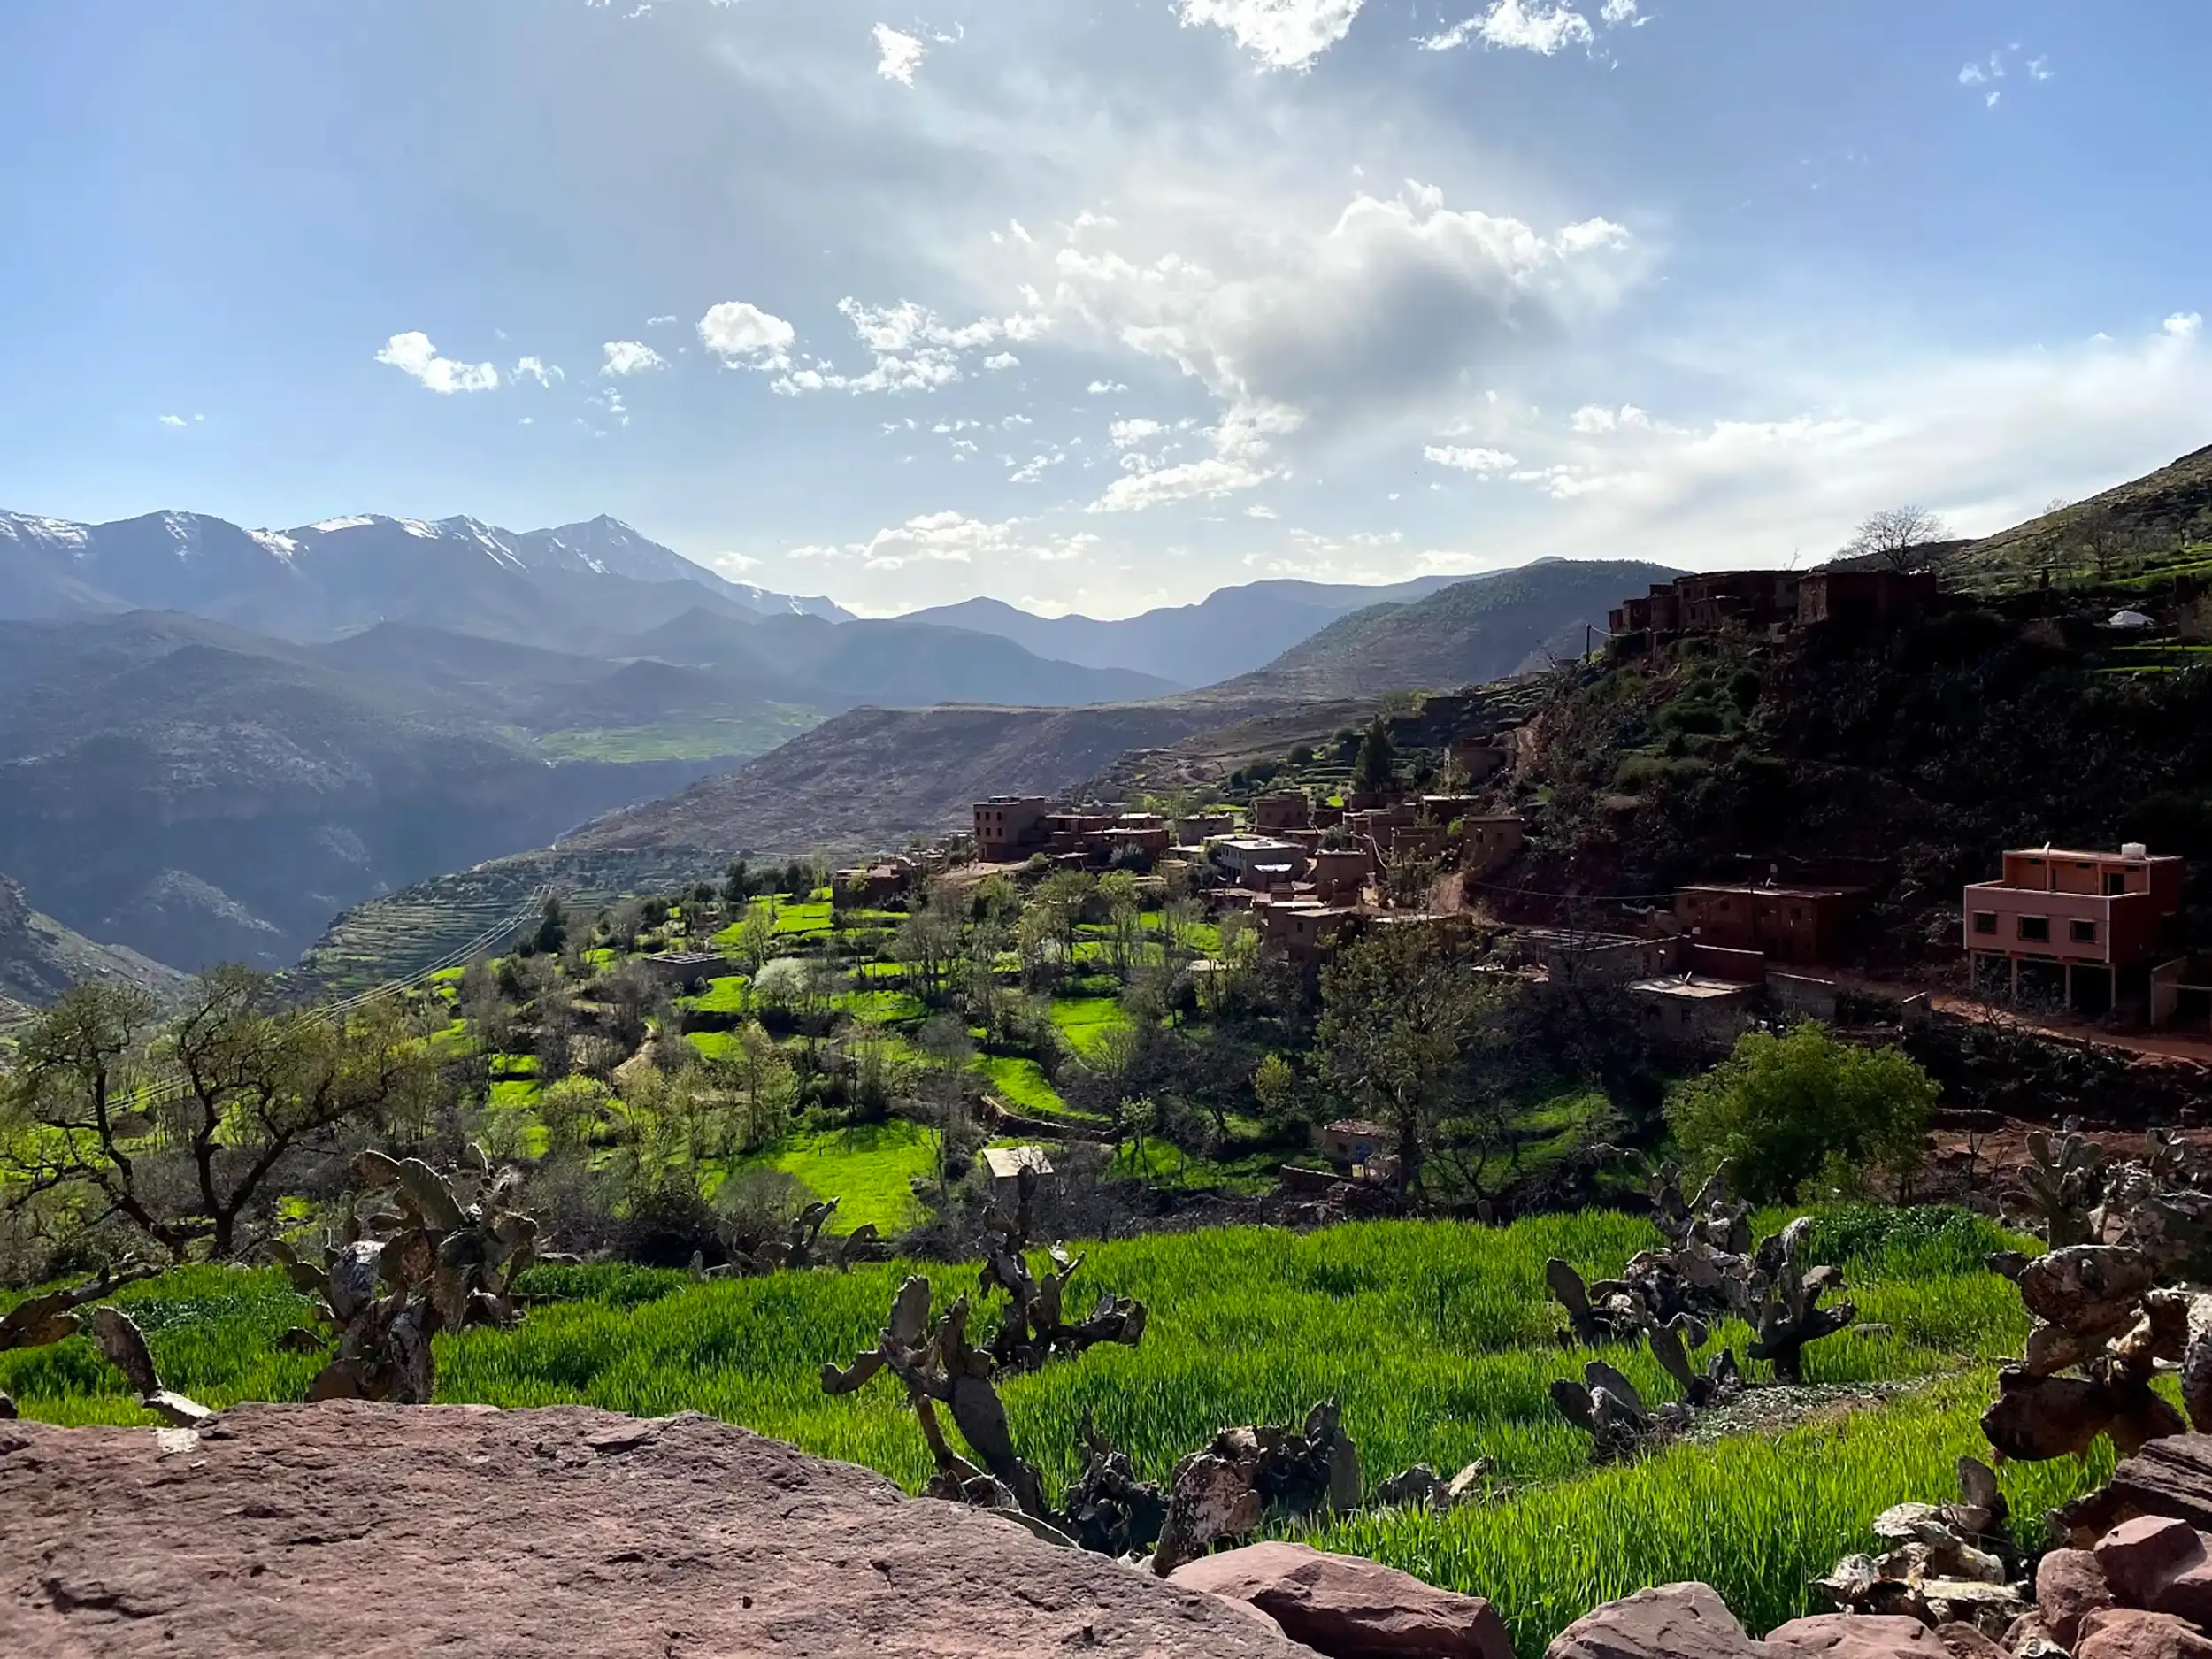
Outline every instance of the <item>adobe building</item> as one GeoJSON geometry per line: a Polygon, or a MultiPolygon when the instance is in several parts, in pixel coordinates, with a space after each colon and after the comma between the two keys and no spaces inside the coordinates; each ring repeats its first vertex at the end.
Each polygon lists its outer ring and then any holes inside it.
{"type": "Polygon", "coordinates": [[[2115,853],[2049,847],[2005,851],[2000,879],[1968,886],[1963,899],[1963,937],[1978,990],[2003,995],[2010,1001],[2040,996],[2089,1015],[2102,1014],[2122,1002],[2149,1003],[2154,966],[2161,957],[2177,954],[2173,941],[2182,908],[2184,859],[2176,856],[2151,856],[2144,843],[2130,842],[2115,853]]]}
{"type": "Polygon", "coordinates": [[[1770,883],[1685,886],[1675,895],[1675,918],[1682,933],[1697,943],[1729,951],[1755,952],[1771,960],[1807,966],[1833,961],[1840,949],[1843,933],[1863,895],[1863,889],[1841,887],[1786,886],[1770,883]]]}
{"type": "Polygon", "coordinates": [[[1209,858],[1237,886],[1261,891],[1295,881],[1305,874],[1310,862],[1306,851],[1293,841],[1273,836],[1247,835],[1220,838],[1209,844],[1209,858]]]}
{"type": "Polygon", "coordinates": [[[1356,1180],[1387,1181],[1395,1178],[1399,1136],[1391,1127],[1365,1120],[1348,1119],[1330,1123],[1316,1133],[1316,1150],[1342,1175],[1356,1180]]]}
{"type": "Polygon", "coordinates": [[[1052,804],[1047,798],[1005,795],[976,803],[972,809],[974,838],[978,860],[986,863],[1016,863],[1044,847],[1048,838],[1042,826],[1052,804]]]}
{"type": "Polygon", "coordinates": [[[1936,602],[1939,592],[1933,571],[1903,572],[1886,570],[1818,571],[1807,574],[1799,583],[1796,621],[1800,626],[1878,622],[1926,610],[1936,602]]]}
{"type": "Polygon", "coordinates": [[[1315,967],[1335,948],[1348,941],[1369,918],[1354,906],[1327,904],[1316,899],[1302,897],[1271,902],[1259,902],[1252,907],[1262,950],[1279,956],[1301,968],[1315,967]]]}
{"type": "Polygon", "coordinates": [[[1304,792],[1298,790],[1281,790],[1256,798],[1252,808],[1253,826],[1256,832],[1262,834],[1279,833],[1291,830],[1313,827],[1311,803],[1304,792]]]}

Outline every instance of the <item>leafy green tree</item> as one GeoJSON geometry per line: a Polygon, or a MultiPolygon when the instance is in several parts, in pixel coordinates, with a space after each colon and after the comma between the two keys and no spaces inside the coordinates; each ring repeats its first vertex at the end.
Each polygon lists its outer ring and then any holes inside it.
{"type": "Polygon", "coordinates": [[[757,983],[764,965],[772,955],[776,948],[778,911],[772,898],[760,903],[750,905],[738,927],[733,948],[735,956],[745,966],[757,983]]]}
{"type": "Polygon", "coordinates": [[[1073,962],[1078,927],[1095,888],[1095,879],[1081,870],[1057,870],[1039,884],[1031,903],[1050,919],[1064,949],[1066,961],[1073,962]]]}
{"type": "Polygon", "coordinates": [[[1294,1121],[1298,1112],[1297,1079],[1291,1064],[1279,1054],[1269,1053],[1252,1073],[1251,1088],[1261,1110],[1271,1123],[1280,1125],[1294,1121]]]}
{"type": "Polygon", "coordinates": [[[1386,796],[1394,792],[1396,785],[1396,755],[1390,735],[1388,719],[1379,714],[1367,729],[1353,766],[1353,781],[1356,789],[1372,796],[1386,796]]]}
{"type": "Polygon", "coordinates": [[[549,895],[542,908],[539,925],[533,937],[533,946],[539,954],[552,956],[558,954],[567,938],[566,918],[557,895],[549,895]]]}
{"type": "Polygon", "coordinates": [[[201,978],[178,1018],[147,1048],[153,1006],[141,993],[106,985],[77,987],[24,1033],[0,1112],[0,1172],[24,1199],[66,1188],[96,1204],[94,1222],[120,1216],[178,1261],[201,1254],[228,1259],[253,1243],[247,1229],[267,1217],[287,1174],[310,1156],[331,1150],[348,1125],[419,1130],[439,1085],[438,1065],[419,1028],[392,997],[341,1014],[284,1006],[267,975],[226,966],[201,978]],[[151,1095],[142,1087],[157,1081],[171,1086],[151,1095]]]}
{"type": "Polygon", "coordinates": [[[1447,1125],[1464,1118],[1479,1080],[1470,1062],[1494,1036],[1505,999],[1496,978],[1471,972],[1470,953],[1433,926],[1383,926],[1339,952],[1322,973],[1322,1014],[1317,1033],[1324,1075],[1360,1116],[1383,1123],[1395,1131],[1400,1190],[1417,1187],[1424,1160],[1447,1125]]]}
{"type": "Polygon", "coordinates": [[[1732,1182],[1745,1196],[1759,1202],[1788,1200],[1828,1167],[1848,1167],[1904,1178],[1917,1164],[1939,1087],[1916,1063],[1897,1048],[1871,1049],[1838,1041],[1819,1023],[1807,1020],[1782,1034],[1751,1032],[1739,1041],[1730,1058],[1709,1072],[1678,1086],[1669,1097],[1667,1117],[1679,1146],[1693,1160],[1708,1168],[1727,1162],[1732,1182]]]}

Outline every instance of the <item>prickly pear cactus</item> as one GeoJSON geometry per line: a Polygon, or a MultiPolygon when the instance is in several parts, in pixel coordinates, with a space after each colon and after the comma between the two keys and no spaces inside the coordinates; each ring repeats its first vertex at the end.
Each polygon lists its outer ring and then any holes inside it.
{"type": "Polygon", "coordinates": [[[435,1388],[432,1340],[438,1332],[475,1324],[511,1325],[518,1315],[513,1288],[517,1278],[536,1257],[538,1224],[516,1207],[520,1177],[511,1169],[495,1171],[480,1148],[471,1147],[456,1175],[445,1178],[419,1159],[396,1160],[371,1150],[356,1156],[352,1172],[373,1197],[392,1206],[365,1212],[357,1200],[340,1240],[328,1243],[312,1261],[280,1241],[269,1253],[302,1292],[319,1298],[319,1315],[338,1335],[338,1351],[310,1386],[309,1399],[354,1398],[427,1404],[435,1388]]]}

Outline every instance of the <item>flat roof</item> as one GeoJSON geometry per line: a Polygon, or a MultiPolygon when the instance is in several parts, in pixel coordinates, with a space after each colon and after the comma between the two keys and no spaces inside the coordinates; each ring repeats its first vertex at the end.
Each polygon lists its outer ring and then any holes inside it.
{"type": "Polygon", "coordinates": [[[1806,898],[1837,897],[1863,893],[1865,888],[1846,886],[1771,885],[1763,883],[1686,883],[1677,889],[1681,893],[1701,893],[1806,898]]]}
{"type": "Polygon", "coordinates": [[[1033,1170],[1041,1176],[1053,1173],[1052,1166],[1042,1147],[1032,1144],[1009,1148],[986,1148],[981,1156],[994,1179],[1007,1179],[1016,1177],[1025,1169],[1033,1170]]]}
{"type": "Polygon", "coordinates": [[[2185,862],[2181,855],[2131,854],[2118,850],[2099,850],[2038,847],[2006,849],[2003,856],[2011,857],[2065,859],[2084,862],[2108,862],[2135,864],[2173,863],[2185,862]]]}
{"type": "Polygon", "coordinates": [[[1627,988],[1632,992],[1650,995],[1700,1000],[1724,1000],[1755,996],[1761,988],[1754,985],[1692,975],[1659,977],[1633,982],[1627,988]]]}

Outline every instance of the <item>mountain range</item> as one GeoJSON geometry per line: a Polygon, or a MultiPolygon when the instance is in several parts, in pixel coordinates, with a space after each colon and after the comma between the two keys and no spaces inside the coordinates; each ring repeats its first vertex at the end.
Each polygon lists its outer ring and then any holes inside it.
{"type": "Polygon", "coordinates": [[[1093,667],[1132,670],[1186,686],[1222,680],[1263,667],[1295,644],[1343,615],[1379,603],[1409,602],[1470,579],[1440,574],[1382,587],[1273,579],[1218,589],[1197,604],[1156,608],[1125,619],[1102,620],[1079,615],[1043,618],[993,598],[978,598],[910,613],[904,620],[946,625],[1010,639],[1040,656],[1093,667]]]}
{"type": "Polygon", "coordinates": [[[434,521],[372,516],[341,517],[284,531],[249,530],[207,514],[167,511],[95,525],[0,511],[0,618],[58,618],[145,609],[183,611],[286,639],[323,640],[383,620],[419,620],[492,638],[573,649],[595,649],[703,605],[741,618],[803,614],[844,621],[850,614],[826,599],[796,597],[729,581],[611,518],[518,534],[462,517],[434,521]]]}

